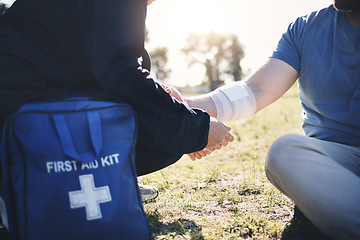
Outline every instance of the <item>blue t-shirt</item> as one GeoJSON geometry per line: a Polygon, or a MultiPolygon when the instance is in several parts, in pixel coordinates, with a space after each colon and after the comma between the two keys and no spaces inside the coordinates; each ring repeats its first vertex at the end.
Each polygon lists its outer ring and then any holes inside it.
{"type": "Polygon", "coordinates": [[[299,18],[290,25],[287,31],[282,37],[272,56],[289,64],[299,73],[298,85],[300,98],[303,109],[303,128],[306,135],[320,139],[352,145],[360,146],[360,28],[353,27],[348,22],[343,12],[338,11],[332,6],[299,18]]]}

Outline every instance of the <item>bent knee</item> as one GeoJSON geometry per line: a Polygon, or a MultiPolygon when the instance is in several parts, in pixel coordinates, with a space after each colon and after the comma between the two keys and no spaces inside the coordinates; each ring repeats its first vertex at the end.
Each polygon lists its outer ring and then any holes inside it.
{"type": "Polygon", "coordinates": [[[288,157],[288,153],[292,151],[294,147],[301,145],[302,140],[300,139],[304,136],[293,134],[288,134],[290,135],[285,135],[279,138],[272,143],[267,154],[267,160],[272,161],[279,159],[281,159],[284,157],[288,157]]]}
{"type": "Polygon", "coordinates": [[[267,172],[279,169],[280,166],[284,166],[284,164],[290,164],[293,159],[294,154],[301,149],[304,141],[305,136],[296,134],[289,134],[281,137],[274,141],[270,147],[266,157],[265,169],[267,172]]]}
{"type": "Polygon", "coordinates": [[[274,141],[270,147],[266,157],[265,166],[265,172],[268,179],[271,183],[281,191],[285,191],[281,179],[290,174],[294,170],[296,162],[296,155],[300,154],[302,153],[295,153],[301,149],[302,144],[304,136],[295,134],[289,134],[281,137],[274,141]]]}

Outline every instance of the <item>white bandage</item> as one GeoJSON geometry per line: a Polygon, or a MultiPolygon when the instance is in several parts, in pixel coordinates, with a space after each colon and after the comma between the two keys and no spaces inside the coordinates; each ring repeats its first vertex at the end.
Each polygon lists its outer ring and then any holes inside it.
{"type": "Polygon", "coordinates": [[[254,114],[256,110],[256,100],[254,95],[251,89],[245,83],[241,82],[236,82],[229,84],[225,85],[213,91],[209,95],[214,102],[217,110],[217,118],[221,121],[226,122],[236,120],[250,116],[254,114]]]}

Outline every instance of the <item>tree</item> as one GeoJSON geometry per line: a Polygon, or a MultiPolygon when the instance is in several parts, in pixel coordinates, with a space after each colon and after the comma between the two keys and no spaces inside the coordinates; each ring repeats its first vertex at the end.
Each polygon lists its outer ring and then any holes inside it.
{"type": "Polygon", "coordinates": [[[228,54],[227,59],[229,59],[229,64],[228,68],[227,73],[232,76],[234,81],[240,81],[242,78],[242,69],[240,63],[242,59],[244,56],[244,52],[242,47],[237,36],[235,35],[231,35],[230,38],[231,44],[228,49],[227,54],[228,54]]]}
{"type": "MultiPolygon", "coordinates": [[[[167,68],[168,56],[168,49],[165,47],[158,47],[148,52],[151,58],[151,72],[153,72],[155,77],[156,77],[156,80],[165,81],[170,76],[171,72],[171,70],[167,68]]],[[[149,42],[149,33],[147,29],[146,28],[145,35],[145,43],[149,42]]]]}
{"type": "Polygon", "coordinates": [[[202,34],[191,34],[187,40],[186,45],[181,51],[188,57],[189,67],[196,63],[204,65],[207,79],[206,84],[212,91],[224,83],[224,80],[230,77],[235,81],[241,80],[242,72],[240,62],[244,55],[243,49],[236,35],[232,34],[218,34],[213,32],[202,34]]]}
{"type": "Polygon", "coordinates": [[[155,73],[156,79],[157,80],[165,81],[169,76],[171,72],[171,70],[166,67],[166,66],[168,59],[167,55],[168,51],[169,50],[165,47],[158,47],[149,52],[149,53],[151,57],[151,71],[155,73]]]}
{"type": "Polygon", "coordinates": [[[5,13],[5,12],[8,8],[6,4],[2,3],[0,3],[0,16],[5,13]]]}

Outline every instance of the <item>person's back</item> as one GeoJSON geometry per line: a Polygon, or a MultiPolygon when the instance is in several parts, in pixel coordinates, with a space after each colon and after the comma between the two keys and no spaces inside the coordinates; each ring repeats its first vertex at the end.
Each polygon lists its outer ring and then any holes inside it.
{"type": "Polygon", "coordinates": [[[144,47],[145,33],[145,23],[147,7],[151,0],[116,0],[112,1],[92,0],[17,0],[7,12],[0,17],[0,132],[3,127],[6,119],[16,110],[26,103],[59,101],[72,97],[80,96],[102,101],[121,102],[129,105],[136,111],[136,123],[138,124],[135,159],[137,176],[160,170],[176,162],[183,154],[201,151],[206,147],[210,148],[209,152],[219,149],[233,139],[226,126],[200,109],[191,109],[185,104],[172,98],[161,85],[149,76],[150,66],[150,59],[144,47]]]}
{"type": "Polygon", "coordinates": [[[75,96],[91,96],[117,102],[124,102],[132,106],[138,115],[139,123],[137,159],[142,159],[142,164],[137,164],[138,174],[144,174],[164,167],[176,161],[182,154],[199,151],[206,146],[209,127],[209,115],[200,110],[191,110],[184,105],[176,101],[155,81],[149,77],[148,65],[150,60],[144,48],[145,30],[145,22],[147,7],[147,0],[126,0],[105,2],[97,0],[67,0],[63,1],[51,0],[17,0],[13,5],[0,19],[0,127],[9,114],[24,104],[30,102],[59,100],[75,96]],[[139,57],[143,57],[143,63],[139,63],[139,57]]]}
{"type": "Polygon", "coordinates": [[[77,1],[63,1],[61,2],[52,0],[46,1],[24,1],[18,0],[0,19],[0,114],[0,123],[4,121],[8,114],[25,103],[34,99],[43,97],[50,99],[58,94],[57,92],[67,88],[68,92],[70,87],[82,89],[87,87],[95,89],[99,87],[95,80],[87,63],[79,24],[80,20],[75,7],[77,1]]]}

